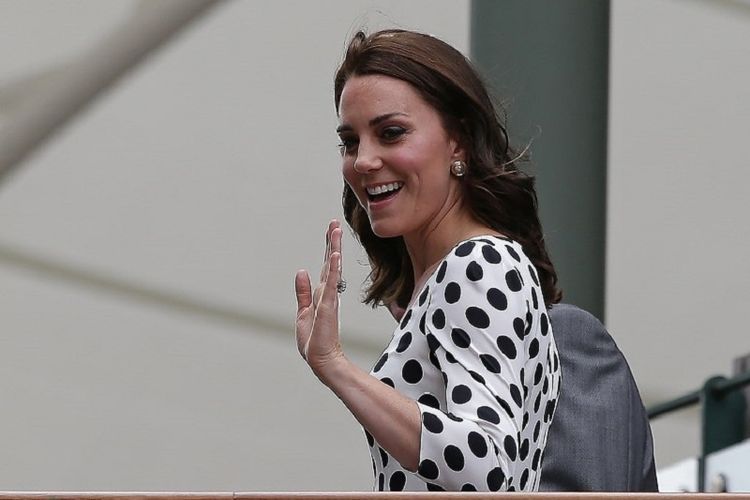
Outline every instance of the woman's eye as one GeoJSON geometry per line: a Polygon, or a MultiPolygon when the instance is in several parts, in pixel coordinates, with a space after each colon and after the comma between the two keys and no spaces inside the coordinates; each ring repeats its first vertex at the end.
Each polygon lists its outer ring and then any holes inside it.
{"type": "Polygon", "coordinates": [[[357,145],[357,141],[351,138],[341,137],[339,145],[338,145],[340,153],[343,155],[349,153],[355,152],[357,145]]]}
{"type": "Polygon", "coordinates": [[[403,127],[393,126],[384,129],[381,133],[382,138],[388,141],[396,140],[402,136],[406,131],[403,127]]]}

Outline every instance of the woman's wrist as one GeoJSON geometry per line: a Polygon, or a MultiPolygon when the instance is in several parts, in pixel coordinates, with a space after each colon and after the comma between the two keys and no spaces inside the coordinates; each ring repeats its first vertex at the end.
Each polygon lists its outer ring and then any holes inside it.
{"type": "Polygon", "coordinates": [[[347,374],[351,373],[351,369],[354,365],[346,358],[343,352],[340,352],[327,359],[310,366],[313,372],[323,384],[335,391],[335,386],[346,378],[347,374]]]}

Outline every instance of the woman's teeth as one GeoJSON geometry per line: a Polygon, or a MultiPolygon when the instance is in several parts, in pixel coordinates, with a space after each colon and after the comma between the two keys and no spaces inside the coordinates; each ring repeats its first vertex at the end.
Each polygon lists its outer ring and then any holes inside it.
{"type": "Polygon", "coordinates": [[[375,188],[367,188],[368,195],[372,196],[379,195],[390,192],[395,191],[399,189],[403,186],[403,182],[395,182],[391,183],[374,187],[375,188]]]}

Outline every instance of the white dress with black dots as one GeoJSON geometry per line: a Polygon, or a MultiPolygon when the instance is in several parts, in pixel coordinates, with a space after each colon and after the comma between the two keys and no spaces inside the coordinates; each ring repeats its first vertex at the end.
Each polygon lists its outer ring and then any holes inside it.
{"type": "Polygon", "coordinates": [[[365,431],[372,456],[376,490],[408,491],[534,491],[538,489],[543,451],[559,393],[560,371],[558,356],[535,268],[517,242],[494,236],[481,236],[462,242],[453,249],[427,281],[414,304],[406,311],[389,344],[370,373],[418,403],[422,421],[418,471],[413,473],[406,470],[365,431]]]}

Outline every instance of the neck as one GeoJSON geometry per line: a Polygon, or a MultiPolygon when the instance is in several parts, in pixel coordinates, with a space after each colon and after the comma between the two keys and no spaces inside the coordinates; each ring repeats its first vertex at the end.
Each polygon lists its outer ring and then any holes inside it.
{"type": "Polygon", "coordinates": [[[437,217],[426,227],[403,237],[412,265],[414,274],[415,292],[420,288],[419,284],[424,280],[425,276],[430,274],[447,253],[460,241],[475,236],[494,233],[496,232],[475,220],[468,211],[457,202],[437,217]]]}

